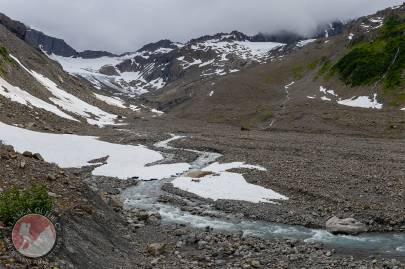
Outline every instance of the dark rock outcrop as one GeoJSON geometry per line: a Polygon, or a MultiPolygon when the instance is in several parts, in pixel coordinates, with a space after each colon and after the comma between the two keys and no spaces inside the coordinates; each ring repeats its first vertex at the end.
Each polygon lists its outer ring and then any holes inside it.
{"type": "Polygon", "coordinates": [[[1,13],[0,14],[0,24],[4,26],[11,32],[17,35],[19,38],[24,39],[27,29],[27,27],[22,23],[18,21],[15,21],[11,19],[5,15],[1,13]]]}
{"type": "Polygon", "coordinates": [[[287,31],[285,30],[274,33],[269,34],[265,33],[260,33],[251,37],[249,41],[256,42],[275,42],[288,44],[292,44],[305,39],[313,39],[322,38],[326,36],[326,32],[329,37],[338,35],[342,33],[345,25],[341,22],[333,22],[329,24],[319,25],[313,32],[313,34],[306,36],[295,33],[291,31],[287,31]]]}
{"type": "Polygon", "coordinates": [[[7,28],[12,33],[32,46],[36,48],[40,48],[48,54],[54,54],[59,56],[70,57],[95,58],[106,56],[117,56],[114,54],[109,52],[103,51],[96,51],[86,50],[82,52],[78,52],[64,41],[64,40],[57,38],[49,36],[37,30],[29,28],[29,27],[18,21],[13,20],[4,14],[0,13],[0,24],[7,28]]]}
{"type": "Polygon", "coordinates": [[[106,51],[98,51],[86,50],[82,52],[79,52],[77,56],[82,58],[89,59],[104,57],[113,57],[118,56],[114,54],[106,51]]]}
{"type": "Polygon", "coordinates": [[[36,30],[28,29],[26,32],[24,39],[25,41],[34,47],[40,48],[49,54],[55,54],[61,56],[68,57],[77,56],[77,51],[67,44],[64,40],[48,36],[41,32],[36,30]]]}
{"type": "Polygon", "coordinates": [[[342,33],[344,29],[345,25],[343,22],[337,21],[329,24],[323,25],[318,26],[315,32],[316,33],[312,35],[311,38],[321,38],[326,36],[326,32],[329,37],[338,35],[342,33]]]}
{"type": "Polygon", "coordinates": [[[174,49],[178,47],[171,41],[166,39],[165,39],[157,42],[151,43],[145,45],[140,49],[138,50],[139,52],[144,51],[154,51],[160,48],[169,48],[174,49]]]}
{"type": "Polygon", "coordinates": [[[288,44],[292,44],[299,41],[306,38],[304,38],[304,37],[295,33],[288,31],[282,31],[272,34],[270,34],[260,33],[252,37],[251,40],[253,42],[275,42],[288,44]]]}

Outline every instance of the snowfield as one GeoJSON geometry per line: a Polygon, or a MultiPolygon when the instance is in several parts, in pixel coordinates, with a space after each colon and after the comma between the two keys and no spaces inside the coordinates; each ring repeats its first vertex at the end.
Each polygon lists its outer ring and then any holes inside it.
{"type": "MultiPolygon", "coordinates": [[[[338,96],[333,90],[329,90],[322,86],[320,86],[320,92],[324,94],[319,98],[323,101],[330,101],[334,100],[338,103],[336,104],[347,106],[360,108],[377,109],[381,109],[383,108],[383,104],[379,103],[378,102],[376,93],[373,94],[373,97],[365,96],[355,96],[348,99],[343,99],[338,96]]],[[[308,99],[315,99],[316,95],[314,96],[307,96],[308,99]]]]}
{"type": "MultiPolygon", "coordinates": [[[[100,69],[105,66],[110,66],[114,67],[122,62],[126,60],[132,60],[136,57],[141,57],[145,59],[150,58],[146,52],[135,52],[116,57],[103,57],[91,59],[85,59],[77,57],[66,57],[53,55],[48,56],[52,59],[60,63],[65,71],[71,74],[80,76],[90,81],[95,87],[99,89],[104,85],[115,89],[119,91],[124,91],[129,94],[138,95],[146,93],[151,89],[160,89],[166,85],[165,81],[161,78],[154,80],[148,82],[145,78],[149,74],[147,73],[155,67],[153,66],[145,66],[145,69],[140,72],[121,72],[115,67],[115,71],[119,74],[110,76],[100,73],[100,69]]],[[[168,53],[173,49],[167,49],[163,48],[151,53],[156,54],[163,54],[168,53]]]]}
{"type": "Polygon", "coordinates": [[[99,94],[94,93],[94,94],[96,97],[98,99],[110,105],[115,106],[121,108],[127,108],[124,104],[125,102],[121,99],[117,97],[112,97],[106,96],[99,94]]]}
{"type": "Polygon", "coordinates": [[[10,84],[2,78],[0,76],[0,95],[4,96],[14,102],[31,107],[35,107],[41,109],[43,109],[56,115],[60,117],[75,121],[78,121],[55,106],[44,101],[32,95],[27,92],[22,90],[18,87],[16,87],[10,84]]]}
{"type": "Polygon", "coordinates": [[[103,176],[114,177],[122,179],[137,177],[142,180],[162,179],[180,174],[189,169],[190,165],[186,163],[147,165],[164,159],[160,153],[149,149],[141,145],[136,146],[128,145],[115,144],[98,140],[97,137],[72,135],[68,134],[56,134],[36,132],[8,125],[0,122],[0,141],[5,144],[11,145],[20,153],[27,151],[41,154],[45,161],[56,164],[63,168],[81,167],[91,165],[89,161],[105,157],[108,157],[106,163],[93,170],[92,174],[98,176],[103,176]]]}
{"type": "Polygon", "coordinates": [[[363,96],[353,97],[349,99],[341,100],[338,101],[338,104],[352,107],[367,108],[378,109],[382,109],[383,105],[377,102],[377,94],[374,94],[372,99],[368,96],[363,96]]]}
{"type": "MultiPolygon", "coordinates": [[[[102,176],[118,178],[123,180],[133,178],[146,181],[151,180],[159,180],[176,176],[172,183],[176,187],[203,197],[215,200],[224,199],[246,201],[256,203],[263,202],[272,203],[276,200],[287,200],[285,196],[263,187],[248,183],[242,175],[227,170],[238,168],[253,169],[265,171],[263,167],[246,164],[241,162],[225,163],[221,164],[216,162],[201,170],[214,173],[200,178],[197,183],[193,178],[181,175],[192,167],[187,163],[155,164],[165,158],[161,154],[142,145],[124,145],[111,143],[100,140],[96,137],[65,134],[41,133],[5,124],[0,122],[0,143],[13,146],[17,152],[22,153],[28,151],[41,154],[45,161],[56,164],[62,168],[79,168],[85,166],[97,166],[91,173],[95,176],[102,176]],[[98,162],[94,164],[94,160],[103,158],[107,159],[104,163],[98,162]]],[[[182,137],[175,136],[167,140],[158,143],[154,146],[171,149],[173,148],[167,144],[182,137]]]]}
{"type": "Polygon", "coordinates": [[[27,68],[14,56],[10,55],[20,66],[32,76],[50,92],[54,96],[49,98],[53,103],[61,108],[66,111],[73,113],[82,117],[86,119],[88,123],[92,125],[96,125],[100,127],[107,125],[117,125],[115,122],[118,116],[104,111],[97,107],[89,104],[85,102],[73,95],[67,92],[62,89],[55,83],[46,77],[34,71],[27,68]]]}
{"type": "Polygon", "coordinates": [[[169,63],[162,63],[157,60],[156,56],[162,56],[166,55],[170,61],[177,59],[178,63],[183,70],[198,68],[203,68],[203,76],[221,76],[239,71],[239,69],[231,68],[224,69],[224,62],[233,57],[260,63],[264,63],[271,57],[271,51],[282,48],[286,44],[271,42],[256,42],[228,40],[232,35],[222,35],[221,37],[194,43],[193,41],[184,44],[176,43],[171,44],[178,46],[176,58],[169,56],[176,49],[170,48],[159,48],[154,51],[144,50],[113,57],[106,56],[92,59],[86,59],[78,57],[65,57],[54,55],[47,55],[52,59],[60,63],[65,71],[71,74],[83,77],[93,84],[95,88],[100,89],[104,86],[108,87],[135,97],[151,91],[160,89],[166,86],[168,82],[167,76],[161,74],[156,78],[154,74],[158,71],[166,70],[169,63]],[[117,67],[120,63],[131,60],[131,72],[122,72],[117,67]],[[114,72],[108,76],[100,70],[104,67],[108,67],[114,72]],[[188,55],[189,50],[195,51],[195,56],[181,56],[183,54],[188,55]],[[209,53],[211,59],[207,59],[202,57],[205,53],[209,53]],[[151,76],[155,79],[150,80],[151,76]],[[215,54],[211,55],[213,50],[215,54]]]}
{"type": "Polygon", "coordinates": [[[248,59],[253,60],[258,62],[262,62],[266,60],[270,52],[285,45],[285,44],[273,42],[261,42],[239,41],[224,41],[216,39],[213,39],[190,46],[193,50],[206,52],[209,50],[213,50],[217,52],[221,56],[219,56],[223,61],[227,60],[227,56],[230,54],[236,54],[239,58],[247,60],[248,59]]]}
{"type": "Polygon", "coordinates": [[[204,198],[208,198],[214,200],[223,199],[245,201],[255,203],[263,202],[268,203],[275,203],[271,200],[287,200],[287,197],[271,190],[263,187],[248,183],[244,177],[240,174],[226,171],[237,168],[254,169],[265,171],[263,167],[245,164],[241,162],[236,162],[232,163],[223,163],[225,164],[214,163],[201,170],[203,171],[215,173],[198,179],[194,179],[186,176],[176,178],[172,183],[174,187],[193,193],[204,198]]]}
{"type": "Polygon", "coordinates": [[[305,40],[302,40],[298,42],[296,46],[301,48],[307,45],[316,41],[318,39],[309,39],[305,40]]]}

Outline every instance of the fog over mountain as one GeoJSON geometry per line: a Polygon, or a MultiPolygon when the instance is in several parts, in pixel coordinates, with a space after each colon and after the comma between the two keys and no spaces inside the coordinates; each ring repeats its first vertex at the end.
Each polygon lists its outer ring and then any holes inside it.
{"type": "Polygon", "coordinates": [[[335,20],[345,20],[372,13],[383,8],[400,4],[403,0],[341,0],[337,1],[327,0],[277,0],[273,1],[265,0],[207,0],[203,1],[177,0],[119,0],[115,1],[103,0],[73,0],[69,1],[53,0],[38,0],[34,1],[14,0],[0,0],[2,12],[31,26],[47,33],[64,39],[78,50],[93,49],[108,50],[114,52],[133,51],[146,43],[166,38],[178,41],[183,41],[206,34],[236,30],[251,34],[259,32],[273,33],[282,30],[294,31],[300,34],[309,34],[317,25],[335,20]]]}

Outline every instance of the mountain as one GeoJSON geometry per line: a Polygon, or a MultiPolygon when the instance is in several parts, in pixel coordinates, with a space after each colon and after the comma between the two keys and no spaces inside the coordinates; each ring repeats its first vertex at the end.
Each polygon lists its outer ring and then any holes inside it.
{"type": "MultiPolygon", "coordinates": [[[[239,70],[250,65],[267,61],[270,57],[270,52],[276,55],[275,49],[284,45],[291,45],[305,39],[311,39],[288,32],[281,32],[273,35],[261,34],[251,36],[235,31],[228,33],[221,33],[214,35],[209,35],[193,39],[184,44],[176,43],[169,40],[163,40],[146,45],[134,53],[125,53],[119,56],[105,51],[88,51],[78,52],[61,39],[55,38],[33,29],[28,28],[24,24],[13,21],[3,14],[0,18],[0,23],[6,26],[9,30],[19,33],[19,37],[29,44],[42,50],[52,58],[60,63],[66,71],[83,77],[92,83],[96,88],[108,90],[112,92],[117,91],[130,96],[138,96],[157,89],[183,78],[187,84],[194,80],[210,76],[222,76],[239,70]]],[[[342,23],[335,23],[319,27],[313,36],[318,36],[327,32],[332,36],[340,33],[342,23]]]]}
{"type": "Polygon", "coordinates": [[[332,36],[324,34],[318,39],[306,40],[271,51],[269,58],[243,68],[239,72],[222,76],[214,76],[207,80],[195,80],[190,84],[169,84],[163,89],[143,95],[142,97],[158,105],[158,109],[184,119],[205,119],[211,122],[239,125],[246,129],[258,128],[266,130],[280,129],[285,130],[307,130],[332,132],[362,132],[366,129],[369,134],[377,135],[384,133],[400,134],[404,127],[402,120],[405,107],[403,76],[402,39],[394,35],[400,35],[402,24],[401,19],[391,21],[396,17],[402,18],[404,11],[403,7],[383,10],[373,15],[363,17],[336,28],[341,34],[332,36]],[[385,34],[390,27],[394,28],[392,37],[385,34]],[[390,119],[388,124],[385,118],[388,114],[390,119]],[[384,48],[384,53],[379,52],[378,48],[384,48]],[[371,42],[376,45],[367,45],[371,42]]]}
{"type": "Polygon", "coordinates": [[[237,32],[233,32],[229,34],[217,34],[213,36],[206,36],[192,40],[184,44],[164,40],[146,45],[134,53],[128,53],[115,57],[103,57],[89,60],[79,57],[74,58],[59,56],[54,54],[49,56],[60,63],[65,70],[73,74],[82,76],[91,82],[97,89],[112,89],[134,97],[162,88],[168,84],[180,81],[187,83],[195,80],[199,80],[214,76],[223,76],[227,74],[237,72],[241,69],[254,64],[261,63],[271,60],[271,55],[275,55],[284,48],[284,44],[271,42],[251,42],[247,36],[237,32]]]}
{"type": "Polygon", "coordinates": [[[58,62],[65,71],[90,83],[98,91],[96,99],[106,101],[101,95],[112,96],[124,101],[133,98],[125,107],[139,110],[141,104],[147,107],[146,111],[157,109],[180,117],[204,119],[212,121],[266,128],[270,126],[274,128],[281,124],[276,118],[285,116],[285,97],[287,90],[291,96],[296,90],[299,98],[289,99],[287,104],[299,107],[311,101],[322,106],[329,101],[329,106],[341,108],[345,105],[360,105],[377,109],[393,109],[393,104],[402,109],[402,90],[388,90],[378,83],[372,89],[367,85],[347,85],[348,79],[343,66],[337,64],[347,50],[359,43],[375,39],[386,18],[402,12],[401,8],[384,10],[376,14],[347,23],[336,22],[319,26],[315,31],[312,39],[306,39],[288,32],[282,32],[275,35],[259,34],[252,37],[237,31],[199,37],[184,43],[163,40],[145,45],[139,50],[119,55],[113,55],[107,52],[87,51],[78,53],[65,42],[28,28],[21,23],[13,21],[4,15],[0,16],[0,21],[6,28],[28,44],[43,51],[49,58],[58,62]],[[284,87],[294,82],[288,90],[284,87]]]}
{"type": "Polygon", "coordinates": [[[344,28],[344,23],[342,22],[336,21],[329,24],[321,25],[317,26],[313,33],[308,36],[304,36],[291,31],[287,31],[283,30],[272,34],[264,33],[260,33],[251,37],[249,41],[258,42],[277,42],[281,43],[292,44],[298,42],[302,40],[313,39],[321,38],[326,36],[330,37],[338,35],[342,33],[344,28]]]}
{"type": "MultiPolygon", "coordinates": [[[[280,54],[275,50],[309,38],[289,33],[279,33],[271,36],[262,34],[249,36],[237,31],[229,33],[219,33],[215,35],[208,35],[191,40],[184,44],[173,42],[169,40],[163,40],[146,45],[134,53],[127,53],[114,57],[91,57],[100,59],[87,61],[85,55],[78,55],[73,59],[66,59],[66,55],[46,50],[51,58],[59,62],[70,73],[82,76],[91,82],[96,88],[119,91],[131,96],[137,96],[161,88],[170,83],[183,79],[188,83],[196,79],[211,76],[222,76],[239,70],[252,64],[265,62],[271,58],[269,54],[280,54]]],[[[324,34],[329,31],[331,36],[339,34],[342,28],[341,23],[335,23],[330,25],[318,27],[316,35],[317,37],[321,28],[324,34]]]]}
{"type": "Polygon", "coordinates": [[[34,47],[36,47],[44,51],[49,54],[54,54],[66,57],[98,58],[99,57],[107,56],[111,57],[116,55],[111,53],[103,51],[88,51],[78,52],[66,43],[64,40],[49,36],[39,31],[32,29],[20,22],[12,20],[4,14],[0,13],[0,23],[4,26],[10,31],[16,34],[18,37],[34,47]]]}
{"type": "MultiPolygon", "coordinates": [[[[405,112],[405,4],[342,24],[323,25],[310,38],[288,33],[248,35],[236,31],[202,36],[183,43],[163,40],[145,45],[139,50],[118,55],[95,51],[78,52],[62,40],[48,36],[0,14],[0,221],[7,215],[21,216],[20,207],[52,200],[64,241],[40,262],[47,268],[321,268],[405,268],[404,249],[405,216],[404,212],[405,112]],[[44,186],[33,200],[31,184],[44,186]]],[[[28,268],[23,259],[11,259],[5,242],[0,237],[0,267],[28,268]]],[[[0,222],[0,230],[12,229],[12,224],[0,222]]]]}
{"type": "Polygon", "coordinates": [[[121,108],[110,104],[94,94],[92,86],[84,81],[68,74],[58,64],[47,57],[42,51],[38,50],[22,38],[27,36],[28,30],[24,30],[23,26],[17,22],[12,23],[8,22],[7,27],[0,25],[0,94],[2,114],[1,118],[3,122],[11,122],[33,127],[57,130],[73,131],[75,127],[88,124],[102,127],[109,124],[118,124],[121,116],[133,112],[128,105],[124,106],[125,100],[114,100],[122,103],[121,108]]]}

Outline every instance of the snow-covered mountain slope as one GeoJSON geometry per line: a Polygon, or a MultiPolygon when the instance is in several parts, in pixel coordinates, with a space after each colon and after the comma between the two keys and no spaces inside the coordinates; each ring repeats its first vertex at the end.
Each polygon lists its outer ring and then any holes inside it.
{"type": "Polygon", "coordinates": [[[284,48],[286,44],[271,42],[251,42],[247,36],[237,32],[229,34],[219,34],[192,40],[184,44],[176,43],[166,40],[146,45],[135,53],[128,53],[115,57],[104,57],[89,59],[78,57],[65,57],[52,54],[50,58],[59,62],[67,72],[84,78],[91,82],[98,89],[107,88],[133,96],[137,96],[152,91],[160,89],[169,83],[188,76],[196,77],[200,79],[213,76],[221,76],[231,73],[237,72],[241,69],[252,64],[264,63],[271,60],[273,53],[284,48]]]}
{"type": "MultiPolygon", "coordinates": [[[[359,47],[370,46],[379,42],[384,45],[384,26],[392,16],[404,16],[405,6],[397,9],[388,9],[373,15],[361,18],[345,25],[342,34],[335,36],[325,36],[321,38],[302,41],[292,45],[284,46],[282,52],[277,49],[272,50],[268,59],[249,68],[241,68],[239,72],[208,81],[202,80],[186,85],[170,85],[155,94],[148,94],[143,97],[158,104],[159,109],[177,117],[196,120],[203,119],[217,123],[225,122],[241,126],[244,130],[253,128],[270,129],[278,128],[285,129],[307,129],[305,122],[316,122],[318,130],[331,130],[336,121],[343,126],[351,126],[355,129],[361,124],[362,128],[372,131],[375,122],[380,121],[379,130],[392,127],[384,126],[384,118],[388,113],[394,130],[399,129],[403,120],[403,110],[405,106],[403,77],[396,87],[387,88],[384,83],[388,73],[394,66],[401,73],[402,49],[388,50],[388,65],[380,67],[372,81],[357,85],[348,84],[338,72],[336,66],[352,51],[359,47]]],[[[362,75],[363,66],[355,67],[365,62],[371,65],[379,61],[373,60],[362,59],[350,66],[359,71],[355,75],[362,75]]],[[[347,56],[348,60],[355,59],[347,56]]],[[[364,76],[369,77],[371,72],[364,76]]]]}
{"type": "MultiPolygon", "coordinates": [[[[405,107],[400,95],[389,96],[379,84],[375,87],[365,86],[354,88],[344,82],[337,75],[327,76],[327,72],[356,44],[373,40],[380,35],[379,31],[384,28],[383,23],[393,12],[400,13],[402,9],[389,9],[370,16],[364,17],[343,26],[331,25],[317,38],[281,43],[268,41],[270,37],[248,36],[240,32],[222,33],[200,37],[182,44],[164,40],[146,45],[137,51],[120,55],[106,55],[89,58],[78,54],[68,57],[55,54],[45,55],[50,51],[36,52],[47,60],[30,61],[30,55],[18,55],[11,50],[30,72],[24,72],[32,77],[43,89],[41,93],[36,92],[13,80],[13,76],[3,77],[6,82],[15,87],[12,92],[2,91],[2,96],[9,99],[20,100],[19,104],[44,109],[54,115],[68,117],[88,123],[95,121],[120,123],[130,112],[141,118],[146,111],[154,118],[166,111],[170,116],[236,124],[250,126],[280,126],[280,119],[274,124],[274,119],[283,117],[289,107],[295,108],[305,104],[320,106],[319,114],[325,109],[336,108],[341,109],[376,108],[372,111],[385,111],[391,108],[392,100],[397,102],[398,112],[405,107]],[[80,112],[77,105],[68,105],[74,98],[68,100],[59,94],[61,89],[92,106],[97,107],[104,112],[105,118],[101,117],[101,112],[82,106],[80,112]],[[337,96],[330,96],[319,91],[321,86],[334,91],[337,96]],[[74,76],[67,76],[55,62],[59,62],[63,69],[74,76]],[[31,75],[37,73],[45,77],[42,81],[39,76],[31,75]],[[53,63],[52,68],[45,68],[49,62],[53,63]],[[296,82],[286,89],[285,85],[290,85],[292,81],[296,82]],[[47,104],[41,102],[31,97],[39,98],[47,104]],[[28,95],[17,90],[25,90],[28,95]]],[[[402,94],[401,89],[395,92],[402,94]]],[[[8,48],[14,48],[12,43],[8,48]]]]}
{"type": "MultiPolygon", "coordinates": [[[[23,40],[34,47],[38,48],[62,65],[65,71],[88,80],[98,89],[104,89],[114,93],[121,93],[128,96],[137,96],[158,90],[171,83],[183,79],[184,84],[200,79],[222,76],[233,73],[251,65],[265,63],[285,48],[309,37],[304,37],[287,31],[271,34],[261,33],[251,36],[235,31],[228,34],[222,33],[200,37],[183,44],[172,42],[168,40],[164,40],[146,45],[136,52],[122,54],[118,56],[104,51],[89,51],[78,52],[61,39],[55,38],[28,27],[1,14],[0,23],[23,40]]],[[[310,37],[315,38],[340,34],[343,28],[343,22],[334,22],[332,23],[318,26],[310,37]]],[[[303,45],[302,41],[299,45],[303,45]]]]}
{"type": "MultiPolygon", "coordinates": [[[[94,94],[94,88],[80,80],[64,72],[61,67],[42,53],[26,43],[0,24],[0,121],[30,127],[39,127],[50,130],[66,130],[71,131],[80,126],[95,126],[99,127],[121,125],[127,116],[138,112],[136,105],[123,100],[121,106],[102,100],[94,94]]],[[[151,113],[150,109],[144,109],[151,113]]]]}

